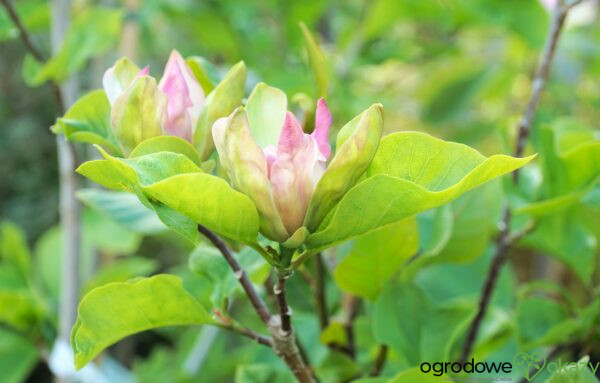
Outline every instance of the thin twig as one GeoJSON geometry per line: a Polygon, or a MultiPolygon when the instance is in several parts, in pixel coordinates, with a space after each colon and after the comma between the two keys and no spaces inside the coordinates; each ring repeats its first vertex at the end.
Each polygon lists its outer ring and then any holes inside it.
{"type": "Polygon", "coordinates": [[[250,338],[258,343],[272,348],[273,344],[270,338],[261,334],[257,333],[250,329],[246,327],[238,325],[234,322],[228,323],[220,323],[216,325],[221,328],[238,334],[250,338]]]}
{"type": "Polygon", "coordinates": [[[264,324],[268,326],[271,316],[265,304],[260,296],[259,296],[246,273],[231,253],[226,245],[220,238],[207,228],[202,225],[198,225],[198,231],[206,237],[221,253],[232,269],[236,278],[242,286],[252,305],[264,324]]]}
{"type": "MultiPolygon", "coordinates": [[[[532,92],[523,115],[519,123],[514,153],[515,157],[521,157],[530,134],[541,96],[548,79],[552,62],[555,55],[557,44],[569,10],[581,1],[577,1],[567,4],[563,1],[555,8],[542,55],[538,64],[532,84],[532,92]]],[[[507,257],[508,250],[513,243],[521,237],[521,233],[510,234],[511,215],[510,208],[505,205],[500,226],[500,233],[497,240],[496,249],[481,294],[477,313],[469,328],[460,359],[464,363],[470,355],[478,334],[480,326],[487,311],[501,269],[507,257]]],[[[513,180],[516,185],[519,180],[519,169],[513,171],[513,180]]],[[[523,231],[523,235],[528,233],[523,231]]]]}
{"type": "MultiPolygon", "coordinates": [[[[41,62],[45,61],[43,54],[41,53],[33,43],[29,34],[13,6],[9,0],[0,0],[0,2],[6,10],[9,17],[19,32],[19,36],[26,49],[36,61],[41,62]]],[[[60,87],[53,81],[49,81],[49,84],[52,89],[55,99],[59,107],[59,111],[61,115],[66,111],[60,87]]]]}
{"type": "Polygon", "coordinates": [[[375,363],[369,375],[370,376],[375,377],[380,375],[387,359],[388,350],[388,346],[386,345],[380,345],[377,356],[375,362],[375,363]]]}

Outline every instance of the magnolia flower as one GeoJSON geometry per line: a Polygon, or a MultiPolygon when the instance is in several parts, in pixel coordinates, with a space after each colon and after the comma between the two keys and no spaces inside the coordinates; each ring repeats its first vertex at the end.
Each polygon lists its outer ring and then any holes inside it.
{"type": "MultiPolygon", "coordinates": [[[[215,145],[223,167],[228,174],[233,187],[246,194],[254,201],[261,220],[261,231],[266,237],[283,243],[297,233],[314,230],[326,213],[358,179],[372,159],[381,135],[381,106],[370,107],[368,117],[363,122],[363,116],[347,125],[345,141],[339,144],[336,154],[328,167],[327,161],[331,154],[328,137],[331,124],[331,115],[324,98],[317,102],[315,117],[315,130],[310,134],[305,133],[293,114],[285,111],[277,143],[260,147],[255,137],[266,126],[252,126],[252,120],[264,122],[265,118],[250,118],[251,105],[247,105],[248,113],[241,106],[228,117],[217,120],[212,129],[215,145]]],[[[278,114],[273,102],[264,102],[269,107],[263,108],[265,113],[278,114]]]]}
{"type": "Polygon", "coordinates": [[[149,75],[149,67],[140,69],[126,58],[120,60],[112,67],[106,71],[103,77],[103,86],[111,107],[111,125],[124,150],[129,151],[144,139],[163,134],[178,136],[191,142],[196,125],[202,111],[205,99],[204,91],[187,64],[180,54],[174,50],[171,54],[159,83],[149,75]]]}

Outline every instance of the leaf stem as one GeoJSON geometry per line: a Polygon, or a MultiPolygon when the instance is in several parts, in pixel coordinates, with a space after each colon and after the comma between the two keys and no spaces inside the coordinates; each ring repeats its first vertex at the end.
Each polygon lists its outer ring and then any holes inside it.
{"type": "MultiPolygon", "coordinates": [[[[543,51],[538,64],[532,84],[532,92],[522,117],[517,126],[517,133],[514,153],[514,157],[522,157],[526,144],[531,132],[532,126],[539,104],[541,96],[549,77],[550,70],[555,54],[559,38],[569,11],[574,6],[578,4],[583,0],[578,0],[568,3],[562,0],[556,5],[552,18],[552,21],[546,39],[543,51]]],[[[500,223],[500,232],[496,242],[496,249],[482,289],[477,312],[469,328],[459,362],[465,362],[469,357],[477,337],[478,332],[488,308],[494,291],[499,274],[506,260],[510,246],[529,231],[510,234],[511,216],[510,206],[506,205],[503,210],[502,219],[500,223]]],[[[513,171],[513,182],[518,185],[519,179],[519,169],[513,171]]]]}

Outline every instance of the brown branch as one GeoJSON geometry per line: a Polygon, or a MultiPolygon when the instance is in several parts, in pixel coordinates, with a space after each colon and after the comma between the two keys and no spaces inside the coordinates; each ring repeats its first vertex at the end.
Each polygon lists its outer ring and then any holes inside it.
{"type": "Polygon", "coordinates": [[[314,272],[314,284],[311,284],[311,289],[313,293],[313,297],[316,311],[318,316],[321,329],[325,329],[329,324],[329,320],[327,306],[325,283],[325,267],[321,253],[317,253],[312,259],[314,272]]]}
{"type": "MultiPolygon", "coordinates": [[[[44,56],[42,54],[33,43],[29,34],[16,11],[9,0],[0,0],[0,2],[6,10],[9,17],[19,32],[19,36],[26,49],[37,62],[45,62],[44,56]]],[[[60,87],[53,81],[49,81],[49,84],[59,107],[59,111],[61,115],[65,113],[66,109],[65,108],[64,101],[60,87]]]]}
{"type": "Polygon", "coordinates": [[[311,371],[307,366],[301,354],[291,327],[291,310],[287,304],[285,296],[285,280],[286,276],[280,276],[276,288],[280,286],[281,293],[279,295],[275,290],[280,307],[282,316],[272,316],[269,312],[265,304],[256,291],[247,274],[233,256],[226,245],[217,235],[207,228],[202,225],[198,225],[198,231],[208,239],[221,253],[231,268],[255,310],[263,322],[267,327],[272,337],[271,342],[271,346],[275,353],[281,357],[299,382],[304,383],[312,383],[315,381],[311,371]],[[281,281],[283,278],[283,286],[281,281]]]}
{"type": "Polygon", "coordinates": [[[277,299],[281,320],[281,329],[286,335],[291,333],[291,309],[288,304],[285,293],[285,285],[288,275],[278,275],[278,279],[273,291],[277,299]]]}
{"type": "Polygon", "coordinates": [[[254,288],[247,274],[233,256],[225,244],[220,238],[207,228],[201,225],[198,225],[198,231],[206,237],[221,253],[232,269],[236,278],[241,285],[249,299],[252,305],[264,324],[268,326],[271,316],[265,304],[254,288]]]}
{"type": "Polygon", "coordinates": [[[370,373],[369,372],[369,376],[375,377],[380,375],[387,359],[388,350],[388,346],[382,344],[379,348],[375,363],[370,373]]]}
{"type": "Polygon", "coordinates": [[[273,344],[270,338],[261,334],[259,334],[250,329],[246,327],[240,326],[233,322],[228,323],[221,323],[216,326],[221,328],[238,334],[250,338],[258,343],[272,348],[273,344]]]}
{"type": "MultiPolygon", "coordinates": [[[[523,115],[519,123],[514,153],[515,157],[522,157],[539,104],[542,92],[547,82],[559,38],[569,11],[572,7],[581,1],[576,1],[567,5],[562,1],[556,7],[552,16],[552,20],[541,57],[538,64],[532,84],[532,92],[523,115]]],[[[498,277],[506,258],[510,246],[523,235],[528,232],[510,234],[511,215],[510,208],[505,206],[500,224],[500,234],[497,239],[496,250],[494,255],[484,283],[479,302],[478,310],[469,328],[460,359],[464,363],[470,355],[478,334],[481,324],[489,306],[498,277]]],[[[513,171],[513,180],[516,185],[519,181],[519,169],[513,171]]]]}

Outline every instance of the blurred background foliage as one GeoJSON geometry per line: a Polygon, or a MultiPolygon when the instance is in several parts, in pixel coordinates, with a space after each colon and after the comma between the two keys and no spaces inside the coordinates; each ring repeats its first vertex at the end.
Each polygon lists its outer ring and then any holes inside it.
{"type": "MultiPolygon", "coordinates": [[[[103,71],[124,54],[157,75],[172,49],[206,59],[209,75],[217,79],[241,59],[249,66],[248,91],[260,80],[287,92],[297,113],[302,114],[325,89],[333,117],[334,131],[373,102],[384,103],[386,131],[416,130],[475,147],[484,154],[511,153],[516,124],[530,95],[531,81],[549,23],[550,12],[538,0],[439,0],[435,1],[361,0],[233,0],[207,1],[124,0],[74,1],[72,27],[61,51],[42,65],[28,56],[4,10],[0,10],[0,215],[5,222],[0,230],[0,382],[49,381],[48,355],[56,332],[61,227],[57,226],[58,181],[54,138],[49,129],[59,112],[45,81],[77,76],[81,94],[99,87],[103,71]],[[329,83],[326,89],[311,72],[300,22],[314,35],[323,53],[329,83]]],[[[333,318],[322,334],[317,319],[307,314],[314,309],[308,284],[313,264],[290,282],[289,295],[301,341],[314,357],[313,365],[327,383],[354,379],[372,363],[381,340],[391,347],[383,374],[387,377],[427,360],[453,360],[474,310],[493,249],[502,202],[508,200],[517,213],[515,227],[536,226],[510,254],[510,267],[504,269],[475,351],[476,359],[511,360],[517,350],[547,350],[566,343],[567,360],[586,354],[600,360],[598,241],[600,237],[599,141],[600,95],[600,42],[599,1],[589,0],[576,7],[567,21],[547,88],[544,92],[527,153],[538,153],[538,159],[523,171],[518,191],[507,181],[486,186],[375,237],[365,237],[325,253],[328,310],[333,318]],[[348,298],[336,286],[363,299],[353,326],[359,352],[355,358],[328,349],[324,344],[348,342],[343,335],[348,298]],[[385,275],[356,266],[356,258],[371,256],[375,251],[385,275]]],[[[85,204],[81,270],[83,292],[106,283],[167,271],[182,276],[188,289],[209,306],[226,310],[252,328],[259,323],[229,278],[214,278],[223,271],[221,260],[205,248],[188,249],[128,196],[88,188],[78,194],[85,204]]],[[[93,381],[137,382],[264,382],[287,381],[286,371],[270,350],[211,328],[181,328],[142,333],[116,345],[98,362],[93,381]]],[[[47,0],[18,0],[13,2],[37,46],[49,56],[50,9],[47,0]]],[[[270,284],[261,260],[243,254],[255,282],[270,284]]],[[[95,155],[92,149],[79,146],[80,159],[95,155]]]]}

